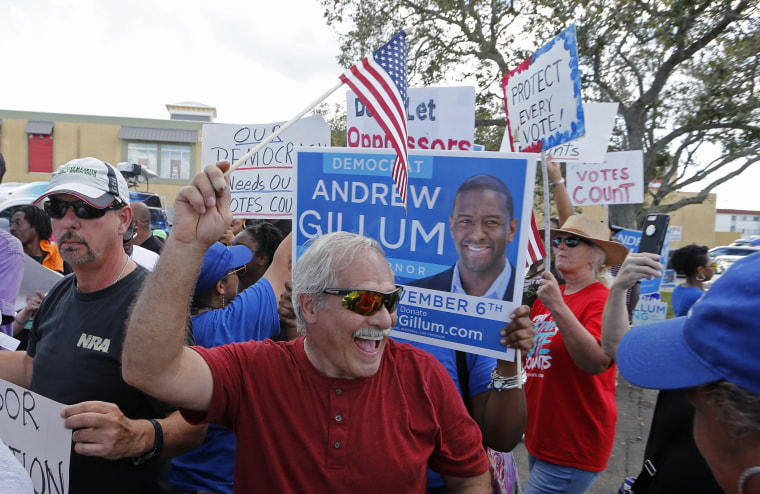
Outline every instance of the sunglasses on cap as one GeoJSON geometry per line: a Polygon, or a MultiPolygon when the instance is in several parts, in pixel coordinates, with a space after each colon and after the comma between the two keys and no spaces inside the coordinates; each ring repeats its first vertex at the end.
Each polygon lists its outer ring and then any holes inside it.
{"type": "Polygon", "coordinates": [[[591,245],[591,242],[579,237],[575,236],[571,236],[569,237],[556,237],[552,239],[551,243],[554,248],[558,248],[564,242],[568,248],[573,248],[580,244],[578,243],[583,243],[587,245],[591,245]]]}
{"type": "Polygon", "coordinates": [[[133,229],[135,228],[128,228],[123,235],[123,245],[126,246],[133,239],[137,237],[138,233],[133,229]]]}
{"type": "Polygon", "coordinates": [[[246,272],[246,265],[244,265],[238,268],[229,270],[227,274],[235,274],[239,277],[244,275],[246,272]]]}
{"type": "Polygon", "coordinates": [[[44,204],[45,213],[52,219],[62,219],[70,208],[79,219],[91,219],[103,217],[108,210],[114,210],[121,209],[124,205],[116,201],[104,208],[97,208],[82,200],[71,202],[60,201],[55,199],[51,199],[44,204]]]}
{"type": "Polygon", "coordinates": [[[370,316],[376,314],[384,305],[390,314],[394,312],[402,294],[403,290],[402,286],[396,285],[396,289],[389,292],[382,292],[369,290],[355,289],[341,289],[329,288],[324,290],[323,293],[334,295],[343,296],[342,302],[342,306],[350,311],[363,316],[370,316]]]}

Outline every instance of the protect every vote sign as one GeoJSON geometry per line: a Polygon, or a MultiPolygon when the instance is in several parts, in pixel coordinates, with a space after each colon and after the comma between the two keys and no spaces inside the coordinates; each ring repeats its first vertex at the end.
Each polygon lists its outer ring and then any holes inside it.
{"type": "Polygon", "coordinates": [[[502,82],[507,116],[507,130],[512,150],[519,152],[536,152],[549,149],[585,134],[585,128],[577,50],[575,25],[571,25],[503,78],[502,82]]]}
{"type": "Polygon", "coordinates": [[[294,227],[294,255],[295,261],[310,239],[332,231],[349,231],[373,237],[382,245],[398,283],[407,285],[398,309],[398,320],[393,336],[505,359],[506,349],[499,344],[499,333],[509,319],[509,314],[520,305],[535,175],[536,155],[528,153],[452,152],[410,152],[408,216],[398,195],[390,173],[395,157],[395,152],[377,149],[358,151],[341,148],[300,148],[295,169],[296,183],[294,227]],[[515,281],[506,301],[449,293],[450,286],[439,289],[421,288],[409,285],[452,268],[460,258],[450,230],[449,221],[457,189],[467,179],[480,174],[492,175],[502,181],[511,194],[517,227],[511,242],[506,244],[504,251],[515,281]]]}

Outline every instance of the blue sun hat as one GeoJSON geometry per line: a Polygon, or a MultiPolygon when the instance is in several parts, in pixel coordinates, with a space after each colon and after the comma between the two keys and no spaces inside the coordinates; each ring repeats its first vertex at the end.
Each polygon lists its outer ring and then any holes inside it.
{"type": "Polygon", "coordinates": [[[654,389],[676,389],[687,388],[725,379],[751,393],[760,394],[760,333],[757,326],[757,309],[760,305],[760,252],[746,257],[734,263],[691,308],[687,316],[633,328],[624,336],[618,348],[617,363],[622,376],[636,386],[654,389]]]}
{"type": "Polygon", "coordinates": [[[240,245],[228,247],[218,242],[211,245],[204,256],[196,284],[195,293],[203,293],[224,277],[227,272],[232,269],[236,269],[245,265],[251,261],[253,255],[250,249],[244,245],[240,245]]]}

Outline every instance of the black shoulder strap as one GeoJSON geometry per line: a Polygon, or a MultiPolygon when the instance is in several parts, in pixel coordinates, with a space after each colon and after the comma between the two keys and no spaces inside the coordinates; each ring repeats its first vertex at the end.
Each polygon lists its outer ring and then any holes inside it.
{"type": "Polygon", "coordinates": [[[464,403],[469,414],[472,415],[472,409],[471,398],[469,388],[469,372],[467,362],[467,354],[462,351],[456,351],[456,356],[457,372],[460,388],[462,392],[464,403]]]}

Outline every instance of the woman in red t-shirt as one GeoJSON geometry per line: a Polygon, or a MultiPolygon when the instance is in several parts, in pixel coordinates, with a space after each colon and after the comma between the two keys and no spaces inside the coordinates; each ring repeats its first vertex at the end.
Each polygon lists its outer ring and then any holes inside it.
{"type": "Polygon", "coordinates": [[[544,272],[537,294],[539,298],[532,307],[531,316],[535,326],[536,344],[526,360],[527,381],[526,394],[528,417],[525,435],[525,444],[529,453],[530,474],[524,490],[525,494],[549,492],[581,493],[587,490],[606,466],[613,444],[617,414],[615,398],[615,363],[603,353],[601,346],[601,319],[608,292],[606,285],[599,280],[605,277],[606,266],[621,264],[628,252],[622,244],[609,240],[609,230],[605,224],[580,215],[573,215],[558,229],[551,229],[552,244],[556,266],[566,280],[561,287],[550,272],[544,272]]]}

